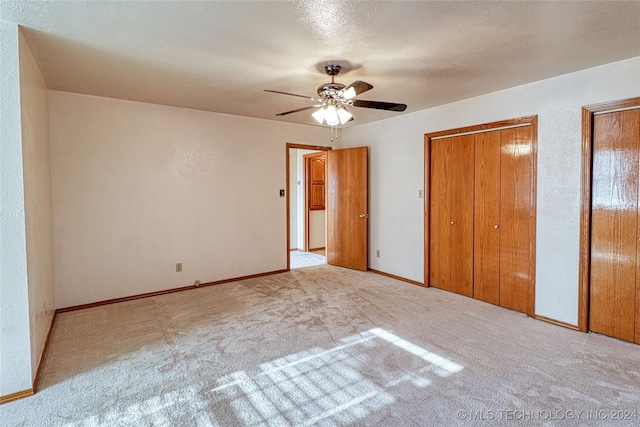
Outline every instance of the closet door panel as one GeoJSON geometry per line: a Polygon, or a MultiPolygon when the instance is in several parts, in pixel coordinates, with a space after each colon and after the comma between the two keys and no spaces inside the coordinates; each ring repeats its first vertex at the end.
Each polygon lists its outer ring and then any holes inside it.
{"type": "Polygon", "coordinates": [[[509,308],[523,312],[528,312],[528,303],[532,297],[533,267],[530,262],[533,242],[533,206],[532,165],[531,161],[532,143],[531,126],[527,126],[501,130],[501,204],[500,237],[500,305],[509,308]]]}
{"type": "Polygon", "coordinates": [[[636,269],[635,312],[635,343],[640,344],[640,108],[632,111],[636,115],[630,115],[630,118],[635,125],[636,137],[638,152],[638,178],[636,182],[638,183],[637,212],[636,243],[636,269]]]}
{"type": "Polygon", "coordinates": [[[500,202],[500,130],[476,134],[475,153],[474,251],[474,281],[473,296],[477,299],[494,304],[499,304],[500,269],[500,202]]]}
{"type": "Polygon", "coordinates": [[[475,135],[466,135],[452,138],[451,145],[451,186],[450,199],[451,211],[450,218],[451,240],[451,286],[454,292],[467,296],[473,296],[473,234],[474,226],[473,222],[474,186],[474,149],[475,135]]]}
{"type": "Polygon", "coordinates": [[[451,167],[451,137],[432,141],[430,157],[431,161],[430,194],[430,244],[429,285],[443,289],[450,290],[450,253],[451,249],[450,228],[450,206],[449,201],[450,195],[451,167]]]}
{"type": "Polygon", "coordinates": [[[636,285],[638,238],[638,175],[639,165],[638,152],[639,148],[638,133],[639,109],[621,112],[606,113],[594,116],[593,145],[592,193],[591,277],[590,294],[590,330],[628,341],[634,341],[636,337],[635,326],[637,322],[636,309],[636,285]]]}

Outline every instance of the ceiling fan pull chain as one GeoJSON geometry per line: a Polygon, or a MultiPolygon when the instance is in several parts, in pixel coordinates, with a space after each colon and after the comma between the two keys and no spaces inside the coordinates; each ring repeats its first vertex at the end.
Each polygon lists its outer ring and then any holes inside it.
{"type": "Polygon", "coordinates": [[[336,125],[332,125],[334,126],[330,126],[330,132],[331,137],[330,139],[332,143],[337,141],[338,139],[338,129],[336,125]]]}

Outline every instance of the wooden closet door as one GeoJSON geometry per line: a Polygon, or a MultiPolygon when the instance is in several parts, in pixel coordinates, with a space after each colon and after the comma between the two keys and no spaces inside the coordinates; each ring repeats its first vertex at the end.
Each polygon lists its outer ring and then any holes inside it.
{"type": "Polygon", "coordinates": [[[501,131],[491,131],[482,133],[476,135],[475,152],[475,185],[474,218],[474,275],[473,298],[494,304],[499,305],[500,265],[500,216],[501,196],[500,175],[501,131]]]}
{"type": "Polygon", "coordinates": [[[430,168],[431,172],[430,187],[430,226],[431,234],[429,242],[430,247],[429,280],[430,286],[452,291],[450,284],[450,255],[451,250],[450,229],[450,205],[449,200],[451,189],[451,137],[432,141],[430,158],[431,162],[430,168]]]}
{"type": "Polygon", "coordinates": [[[451,240],[451,289],[455,292],[469,297],[473,297],[473,266],[474,196],[474,150],[475,135],[465,135],[451,138],[451,172],[450,197],[451,211],[450,218],[451,240]]]}
{"type": "Polygon", "coordinates": [[[637,216],[636,241],[637,248],[636,249],[636,266],[635,311],[635,343],[640,344],[640,110],[635,110],[636,113],[635,122],[637,124],[638,138],[638,193],[637,216]]]}
{"type": "Polygon", "coordinates": [[[531,264],[534,232],[533,228],[534,208],[533,194],[532,133],[531,126],[525,126],[501,130],[501,159],[500,163],[501,183],[500,240],[500,286],[499,305],[508,308],[527,313],[529,301],[533,301],[532,287],[534,271],[531,264]]]}
{"type": "Polygon", "coordinates": [[[638,154],[638,181],[637,216],[636,241],[637,248],[636,249],[636,265],[635,312],[635,343],[640,344],[640,109],[636,110],[635,109],[636,117],[633,118],[636,124],[637,130],[638,154]]]}
{"type": "Polygon", "coordinates": [[[430,242],[430,286],[469,296],[473,295],[473,203],[474,139],[473,135],[463,136],[436,140],[431,143],[430,218],[431,237],[430,242]]]}
{"type": "Polygon", "coordinates": [[[592,183],[592,224],[591,237],[590,330],[628,341],[634,341],[638,336],[636,329],[638,318],[636,309],[638,260],[638,194],[640,134],[640,109],[602,114],[594,116],[592,183]]]}

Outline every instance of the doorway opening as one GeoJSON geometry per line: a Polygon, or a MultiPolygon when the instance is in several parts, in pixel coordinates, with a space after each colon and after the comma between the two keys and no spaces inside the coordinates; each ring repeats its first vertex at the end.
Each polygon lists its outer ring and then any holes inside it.
{"type": "Polygon", "coordinates": [[[326,220],[325,197],[326,191],[324,181],[326,174],[325,152],[332,148],[299,144],[287,144],[287,269],[292,269],[326,264],[326,220]]]}

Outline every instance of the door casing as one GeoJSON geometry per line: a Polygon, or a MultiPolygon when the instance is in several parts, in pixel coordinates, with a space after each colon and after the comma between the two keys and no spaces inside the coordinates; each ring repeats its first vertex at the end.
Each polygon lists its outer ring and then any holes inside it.
{"type": "Polygon", "coordinates": [[[326,146],[319,146],[302,144],[292,143],[286,143],[286,179],[285,188],[286,210],[286,255],[287,263],[286,270],[290,270],[290,253],[291,247],[290,243],[291,233],[290,228],[291,224],[290,199],[290,190],[291,192],[290,183],[290,149],[299,149],[319,151],[328,151],[333,148],[326,146]]]}

